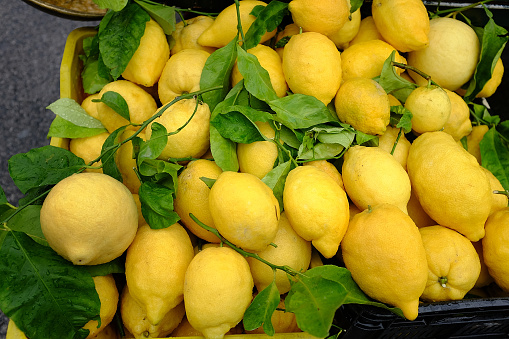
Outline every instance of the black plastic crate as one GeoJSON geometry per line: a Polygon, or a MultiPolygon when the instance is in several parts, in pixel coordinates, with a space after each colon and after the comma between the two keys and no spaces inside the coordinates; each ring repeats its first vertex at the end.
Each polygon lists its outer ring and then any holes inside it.
{"type": "Polygon", "coordinates": [[[351,304],[341,306],[336,316],[336,324],[344,330],[339,334],[340,339],[355,338],[427,338],[431,339],[452,338],[509,338],[509,298],[488,298],[486,299],[466,299],[455,301],[422,304],[419,308],[419,316],[413,321],[406,320],[384,309],[372,306],[351,304]]]}

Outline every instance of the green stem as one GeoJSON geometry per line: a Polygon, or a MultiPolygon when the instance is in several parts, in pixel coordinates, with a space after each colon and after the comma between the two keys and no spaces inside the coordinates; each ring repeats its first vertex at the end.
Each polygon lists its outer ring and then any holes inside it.
{"type": "Polygon", "coordinates": [[[390,61],[393,66],[401,68],[406,70],[410,70],[416,73],[428,81],[428,85],[430,83],[434,85],[439,86],[439,85],[432,80],[430,75],[427,74],[412,66],[394,61],[390,61]]]}
{"type": "Polygon", "coordinates": [[[391,151],[390,154],[393,155],[394,153],[400,138],[402,134],[402,130],[400,127],[398,134],[391,151]]]}
{"type": "Polygon", "coordinates": [[[197,11],[190,8],[185,9],[181,8],[175,8],[175,11],[182,17],[181,11],[182,12],[186,12],[195,14],[200,15],[202,15],[210,17],[215,17],[220,13],[212,13],[197,11]]]}
{"type": "MultiPolygon", "coordinates": [[[[242,27],[240,13],[240,7],[239,0],[235,0],[236,9],[237,15],[237,27],[239,34],[240,32],[242,42],[246,41],[245,40],[244,33],[242,27]]],[[[245,51],[245,45],[243,42],[242,47],[245,51]]]]}
{"type": "Polygon", "coordinates": [[[473,4],[459,8],[453,8],[445,10],[438,10],[434,13],[437,15],[440,15],[449,13],[460,12],[470,9],[489,2],[494,1],[492,0],[483,0],[473,4]]]}
{"type": "Polygon", "coordinates": [[[494,190],[493,193],[495,194],[499,194],[504,195],[508,197],[509,197],[509,190],[494,190]]]}
{"type": "Polygon", "coordinates": [[[226,239],[219,233],[217,229],[211,227],[204,224],[191,213],[190,212],[190,217],[201,227],[217,236],[221,241],[221,242],[226,244],[240,254],[246,257],[251,257],[258,260],[272,268],[274,270],[278,269],[283,271],[292,276],[296,276],[301,274],[301,272],[295,270],[288,266],[284,265],[282,266],[273,264],[262,258],[258,254],[254,253],[248,252],[236,246],[232,243],[226,239]]]}
{"type": "Polygon", "coordinates": [[[440,285],[444,288],[445,288],[448,281],[447,277],[443,276],[441,277],[439,277],[438,281],[440,285]]]}
{"type": "Polygon", "coordinates": [[[3,224],[6,225],[8,221],[9,221],[17,214],[26,207],[30,205],[41,198],[48,194],[51,190],[51,188],[50,188],[37,196],[24,205],[20,206],[10,215],[3,221],[3,224]]]}

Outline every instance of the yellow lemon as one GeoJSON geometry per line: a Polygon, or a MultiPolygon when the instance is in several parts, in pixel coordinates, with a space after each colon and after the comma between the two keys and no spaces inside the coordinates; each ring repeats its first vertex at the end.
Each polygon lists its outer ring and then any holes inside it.
{"type": "MultiPolygon", "coordinates": [[[[371,79],[380,75],[385,61],[390,56],[393,51],[396,51],[395,57],[395,61],[401,63],[406,64],[406,60],[389,44],[381,40],[367,40],[369,41],[360,42],[353,44],[344,50],[341,55],[342,79],[345,81],[352,78],[360,77],[369,78],[371,79]]],[[[399,74],[403,72],[403,70],[395,66],[396,73],[399,74]]]]}
{"type": "Polygon", "coordinates": [[[312,241],[313,246],[326,258],[330,258],[335,255],[346,231],[349,219],[349,208],[347,195],[331,176],[314,166],[299,166],[289,172],[285,184],[283,192],[283,202],[286,215],[295,232],[308,241],[312,241]]]}
{"type": "MultiPolygon", "coordinates": [[[[85,164],[88,164],[92,161],[97,159],[101,155],[102,147],[104,143],[110,134],[105,132],[93,136],[81,138],[76,138],[70,139],[69,144],[69,150],[74,154],[81,158],[85,161],[85,164]]],[[[102,172],[102,168],[87,168],[85,172],[102,172]]],[[[101,165],[101,161],[97,162],[90,165],[96,167],[101,165]]]]}
{"type": "Polygon", "coordinates": [[[367,295],[377,300],[400,308],[407,319],[413,320],[418,316],[419,298],[425,289],[428,273],[428,269],[425,250],[418,230],[411,218],[394,205],[388,204],[381,204],[369,208],[355,215],[349,225],[341,246],[343,259],[346,267],[351,273],[354,280],[367,295]]]}
{"type": "Polygon", "coordinates": [[[509,270],[508,266],[509,252],[508,248],[509,232],[509,206],[492,214],[488,219],[485,226],[486,234],[482,241],[484,261],[488,269],[496,284],[505,292],[509,292],[509,270]]]}
{"type": "Polygon", "coordinates": [[[480,165],[482,162],[480,148],[479,144],[488,130],[490,128],[486,125],[478,125],[472,127],[471,133],[467,135],[467,148],[468,152],[474,156],[480,165]]]}
{"type": "Polygon", "coordinates": [[[323,34],[312,32],[306,32],[292,36],[284,48],[283,53],[283,71],[287,83],[292,92],[302,94],[310,95],[315,97],[326,105],[329,104],[334,97],[341,83],[342,72],[341,67],[341,56],[339,51],[333,42],[323,34]]]}
{"type": "Polygon", "coordinates": [[[138,212],[138,227],[142,226],[142,225],[146,224],[146,222],[143,216],[141,208],[141,203],[139,195],[137,193],[133,193],[133,197],[137,206],[138,212]]]}
{"type": "MultiPolygon", "coordinates": [[[[134,124],[140,124],[151,117],[157,111],[157,106],[154,98],[142,88],[134,83],[127,80],[116,80],[105,85],[99,93],[101,98],[107,91],[115,92],[121,95],[126,102],[129,110],[130,118],[130,122],[134,124]]],[[[129,121],[127,120],[111,108],[103,103],[97,103],[97,109],[98,119],[110,133],[123,126],[129,125],[129,121]]],[[[131,127],[132,129],[136,127],[131,127]]]]}
{"type": "Polygon", "coordinates": [[[135,299],[132,296],[129,291],[129,287],[126,285],[122,291],[120,306],[120,311],[123,324],[128,331],[132,334],[134,338],[158,338],[165,337],[171,333],[179,324],[182,320],[185,314],[184,302],[182,302],[175,307],[171,309],[166,313],[161,321],[156,325],[149,322],[145,308],[135,299]]]}
{"type": "Polygon", "coordinates": [[[449,118],[444,126],[444,132],[445,132],[453,136],[453,138],[457,141],[470,134],[472,130],[472,124],[470,118],[470,111],[468,106],[461,96],[454,92],[445,89],[451,103],[451,112],[449,118]]]}
{"type": "Polygon", "coordinates": [[[233,327],[241,321],[247,308],[251,302],[252,298],[253,281],[248,263],[244,257],[229,247],[209,247],[198,253],[191,262],[186,272],[185,279],[184,299],[187,318],[192,327],[201,332],[205,338],[222,338],[233,327]]]}
{"type": "Polygon", "coordinates": [[[367,134],[376,135],[382,135],[386,130],[386,128],[390,121],[390,105],[388,96],[382,87],[374,80],[367,78],[358,77],[345,80],[339,89],[335,98],[334,102],[338,118],[343,122],[349,124],[357,130],[367,134]]]}
{"type": "Polygon", "coordinates": [[[199,178],[203,177],[216,180],[222,171],[220,167],[213,161],[203,159],[199,159],[189,163],[183,171],[179,174],[178,179],[176,197],[174,201],[174,210],[179,214],[181,221],[186,227],[189,230],[198,237],[207,241],[216,243],[220,241],[218,237],[198,225],[190,216],[191,213],[200,221],[206,225],[215,228],[211,213],[209,207],[209,200],[210,188],[199,178]]]}
{"type": "Polygon", "coordinates": [[[410,198],[411,190],[410,180],[407,173],[394,157],[385,151],[377,147],[369,147],[356,145],[348,149],[344,156],[344,160],[342,170],[342,175],[346,191],[349,197],[360,210],[383,203],[390,203],[399,208],[405,213],[407,213],[407,205],[410,198]]]}
{"type": "Polygon", "coordinates": [[[262,251],[273,241],[278,229],[280,214],[280,209],[278,201],[269,187],[253,174],[225,171],[218,176],[209,193],[209,206],[213,221],[220,234],[235,245],[249,251],[262,251]]]}
{"type": "Polygon", "coordinates": [[[120,182],[105,174],[99,173],[79,173],[70,176],[62,180],[55,185],[45,199],[41,209],[40,216],[41,228],[48,243],[59,254],[76,265],[95,265],[108,262],[120,256],[132,242],[138,228],[138,217],[136,204],[130,191],[120,182]]]}
{"type": "MultiPolygon", "coordinates": [[[[147,140],[151,138],[152,134],[152,127],[155,122],[161,124],[166,128],[167,133],[174,133],[168,136],[167,143],[164,149],[158,158],[164,160],[171,158],[189,158],[187,157],[197,158],[201,157],[209,148],[210,110],[207,104],[203,102],[199,102],[194,99],[183,99],[175,103],[165,110],[160,117],[156,119],[147,126],[146,133],[147,140]]],[[[161,107],[158,112],[163,108],[161,107]]]]}
{"type": "Polygon", "coordinates": [[[101,305],[100,308],[100,315],[101,323],[99,327],[98,321],[94,320],[89,321],[83,328],[89,330],[89,334],[86,338],[94,338],[110,324],[116,314],[119,297],[119,295],[113,275],[110,274],[105,276],[97,276],[93,277],[95,288],[99,296],[101,305]]]}
{"type": "MultiPolygon", "coordinates": [[[[265,45],[260,44],[246,51],[255,56],[262,67],[268,72],[272,86],[278,97],[286,96],[288,88],[283,72],[281,57],[279,55],[275,50],[265,45]]],[[[231,73],[232,87],[236,85],[243,77],[238,68],[237,62],[234,66],[231,73]]]]}
{"type": "Polygon", "coordinates": [[[484,260],[482,241],[478,241],[476,242],[472,242],[473,245],[479,257],[481,267],[479,276],[474,286],[474,288],[481,288],[486,286],[490,284],[494,281],[490,274],[489,273],[488,268],[485,263],[484,260]]]}
{"type": "Polygon", "coordinates": [[[499,58],[497,61],[493,70],[491,78],[488,81],[483,87],[483,88],[475,97],[486,97],[484,98],[491,97],[495,93],[500,84],[501,84],[504,72],[504,68],[502,58],[499,58]]]}
{"type": "Polygon", "coordinates": [[[149,324],[158,325],[169,311],[183,301],[184,279],[186,270],[194,255],[193,247],[189,236],[183,227],[178,224],[174,224],[164,229],[153,229],[146,224],[139,228],[135,238],[127,251],[125,263],[125,275],[130,294],[140,305],[146,314],[149,324]]]}
{"type": "Polygon", "coordinates": [[[18,328],[12,319],[11,318],[8,322],[6,334],[6,338],[4,339],[27,339],[26,335],[18,328]]]}
{"type": "MultiPolygon", "coordinates": [[[[290,23],[285,26],[283,30],[278,33],[276,37],[276,44],[280,42],[281,39],[286,38],[284,39],[288,39],[293,35],[295,35],[301,33],[301,28],[294,23],[290,23]]],[[[281,60],[283,59],[283,53],[284,47],[279,47],[275,49],[279,56],[280,56],[281,60]]]]}
{"type": "Polygon", "coordinates": [[[374,0],[371,7],[373,19],[378,30],[385,40],[401,52],[407,52],[422,49],[429,45],[429,40],[428,36],[430,29],[430,24],[426,7],[421,0],[374,0]]]}
{"type": "Polygon", "coordinates": [[[471,241],[459,233],[449,228],[438,225],[434,225],[420,228],[419,229],[426,252],[428,264],[428,279],[425,290],[421,296],[421,299],[432,302],[436,301],[459,300],[463,298],[469,290],[473,288],[480,274],[481,266],[479,257],[471,241]]]}
{"type": "Polygon", "coordinates": [[[210,54],[204,50],[194,49],[184,49],[169,58],[165,65],[158,83],[158,92],[159,100],[163,105],[171,101],[180,95],[193,92],[200,90],[200,80],[203,68],[210,54]]]}
{"type": "Polygon", "coordinates": [[[403,132],[398,128],[387,126],[384,134],[379,137],[379,142],[378,147],[387,152],[391,153],[394,147],[393,156],[402,166],[406,171],[406,166],[408,154],[409,149],[411,144],[408,140],[403,132]],[[394,146],[399,134],[401,134],[395,148],[394,146]]]}
{"type": "Polygon", "coordinates": [[[139,45],[121,76],[125,79],[146,87],[150,87],[157,83],[165,65],[170,55],[170,49],[167,40],[166,35],[160,25],[151,18],[146,24],[144,33],[140,41],[139,45]]]}
{"type": "Polygon", "coordinates": [[[303,164],[305,166],[312,166],[316,167],[320,169],[331,176],[342,189],[344,189],[344,186],[341,174],[338,170],[335,165],[334,165],[330,162],[326,160],[316,160],[312,161],[308,161],[303,164]]]}
{"type": "MultiPolygon", "coordinates": [[[[197,42],[202,46],[204,46],[220,48],[225,46],[238,35],[238,25],[236,4],[232,4],[221,11],[214,21],[198,38],[197,42]]],[[[255,21],[256,17],[250,14],[255,6],[264,6],[268,5],[264,1],[244,0],[239,3],[240,20],[243,32],[246,33],[251,25],[255,21]]],[[[261,38],[260,43],[266,42],[276,34],[276,29],[270,32],[266,32],[261,38]]]]}
{"type": "Polygon", "coordinates": [[[417,227],[422,227],[436,225],[436,223],[424,210],[415,194],[415,191],[412,189],[410,198],[407,207],[408,214],[413,220],[417,227]]]}
{"type": "MultiPolygon", "coordinates": [[[[430,19],[429,45],[423,49],[409,52],[407,56],[408,65],[415,67],[426,74],[431,76],[432,80],[439,84],[440,86],[450,90],[455,91],[468,81],[472,76],[479,60],[480,46],[479,40],[474,30],[464,22],[451,18],[445,17],[430,19]]],[[[425,85],[428,81],[411,70],[409,74],[419,86],[425,85]]]]}
{"type": "Polygon", "coordinates": [[[325,35],[329,35],[338,31],[345,25],[350,14],[348,2],[347,0],[324,0],[320,1],[306,0],[293,0],[289,3],[288,8],[292,16],[293,22],[306,31],[321,33],[325,35]]]}
{"type": "MultiPolygon", "coordinates": [[[[275,265],[288,266],[297,271],[301,272],[305,272],[310,265],[311,255],[311,243],[305,240],[296,233],[289,222],[284,211],[280,216],[278,231],[273,241],[277,247],[269,246],[265,249],[257,253],[261,258],[275,265]]],[[[274,279],[274,273],[271,267],[254,258],[248,257],[247,260],[249,264],[255,285],[258,291],[262,291],[266,287],[271,284],[274,279]]],[[[284,271],[276,270],[275,282],[280,294],[287,293],[290,289],[291,285],[289,277],[284,271]]]]}
{"type": "MultiPolygon", "coordinates": [[[[340,50],[346,49],[357,34],[358,33],[361,21],[361,14],[360,8],[352,13],[350,13],[348,19],[342,28],[332,33],[328,34],[328,36],[336,45],[340,50]]],[[[348,4],[349,12],[351,7],[350,0],[348,0],[348,4]]]]}
{"type": "Polygon", "coordinates": [[[99,116],[98,114],[97,107],[98,103],[93,101],[94,100],[100,99],[101,97],[98,92],[94,94],[88,96],[82,101],[81,106],[86,112],[89,115],[99,120],[99,116]]]}
{"type": "Polygon", "coordinates": [[[372,40],[380,40],[384,41],[384,39],[378,30],[376,26],[372,16],[367,16],[363,18],[360,23],[359,28],[357,33],[350,43],[349,46],[356,44],[360,42],[372,40]]]}
{"type": "MultiPolygon", "coordinates": [[[[132,141],[128,141],[123,144],[117,151],[115,155],[115,162],[121,174],[123,184],[133,193],[138,193],[141,184],[140,180],[136,171],[138,169],[136,159],[132,157],[134,153],[132,141]]],[[[135,133],[135,131],[126,129],[122,134],[119,141],[123,142],[124,141],[135,133]]],[[[141,132],[137,136],[145,140],[145,133],[141,132]]]]}
{"type": "Polygon", "coordinates": [[[405,102],[404,107],[412,113],[412,117],[411,121],[412,125],[412,130],[419,134],[426,132],[438,131],[443,129],[451,114],[451,102],[446,92],[440,87],[433,85],[421,86],[413,90],[407,98],[405,102]]]}
{"type": "Polygon", "coordinates": [[[184,49],[201,49],[211,54],[217,49],[213,47],[201,46],[197,41],[200,35],[214,23],[214,19],[211,17],[203,15],[198,15],[198,16],[178,22],[175,26],[175,30],[171,34],[174,40],[174,44],[171,50],[171,54],[173,55],[184,49]]]}
{"type": "Polygon", "coordinates": [[[492,172],[485,168],[481,167],[487,176],[489,180],[492,193],[492,206],[490,211],[490,215],[499,210],[504,208],[508,206],[508,199],[507,195],[503,194],[494,193],[494,191],[502,191],[500,192],[506,191],[502,185],[499,180],[492,172]]]}
{"type": "MultiPolygon", "coordinates": [[[[254,175],[261,179],[270,171],[272,170],[277,159],[278,155],[278,147],[274,142],[265,140],[263,141],[258,141],[247,144],[237,143],[237,154],[240,171],[245,173],[249,173],[254,175]]],[[[269,122],[255,122],[262,134],[271,139],[275,138],[275,132],[269,122]]]]}
{"type": "Polygon", "coordinates": [[[411,145],[407,162],[407,169],[416,195],[423,208],[431,218],[441,225],[454,229],[472,241],[477,241],[484,236],[484,225],[491,209],[492,201],[490,184],[488,178],[474,157],[456,143],[450,134],[440,131],[425,133],[416,138],[411,145]]]}

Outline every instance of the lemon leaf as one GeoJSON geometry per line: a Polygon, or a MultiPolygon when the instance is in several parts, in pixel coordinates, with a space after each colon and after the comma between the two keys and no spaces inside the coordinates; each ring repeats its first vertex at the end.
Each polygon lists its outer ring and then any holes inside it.
{"type": "Polygon", "coordinates": [[[26,153],[20,153],[13,156],[8,160],[9,173],[14,182],[23,194],[34,188],[44,188],[57,183],[61,180],[75,173],[85,165],[84,160],[78,157],[69,151],[55,146],[48,145],[42,147],[33,149],[26,153]]]}
{"type": "Polygon", "coordinates": [[[171,6],[168,6],[164,4],[146,0],[135,0],[136,3],[141,6],[144,10],[148,12],[151,17],[160,25],[166,35],[170,35],[175,29],[176,20],[175,17],[175,7],[171,6]]]}
{"type": "Polygon", "coordinates": [[[49,246],[42,231],[40,224],[40,215],[41,205],[28,205],[22,209],[18,210],[16,214],[10,218],[8,222],[8,226],[11,230],[25,233],[38,243],[45,246],[49,246]]]}
{"type": "Polygon", "coordinates": [[[509,190],[509,144],[499,133],[495,127],[492,127],[484,136],[479,144],[481,155],[482,166],[489,170],[498,179],[505,190],[509,190]]]}
{"type": "Polygon", "coordinates": [[[411,112],[402,105],[396,106],[391,106],[390,110],[391,114],[390,119],[390,125],[397,128],[402,128],[404,133],[409,133],[412,128],[411,120],[413,116],[411,112]]]}
{"type": "Polygon", "coordinates": [[[258,128],[252,121],[240,112],[236,111],[233,111],[226,114],[220,114],[209,123],[215,127],[222,136],[237,143],[250,143],[258,141],[263,141],[265,140],[258,128]]]}
{"type": "Polygon", "coordinates": [[[236,143],[228,139],[223,137],[215,127],[211,124],[210,131],[210,142],[211,152],[216,163],[223,171],[238,171],[239,167],[237,155],[236,150],[236,143]]]}
{"type": "Polygon", "coordinates": [[[154,173],[150,174],[145,172],[143,169],[143,164],[144,160],[149,159],[156,159],[163,151],[167,144],[168,139],[167,132],[166,128],[162,124],[155,122],[151,126],[152,131],[151,138],[146,141],[140,141],[139,150],[136,155],[138,165],[142,174],[145,175],[153,175],[154,173]]]}
{"type": "Polygon", "coordinates": [[[403,78],[396,73],[395,68],[392,64],[395,60],[395,51],[393,51],[389,57],[385,61],[380,76],[374,80],[378,82],[386,92],[387,94],[391,94],[395,96],[400,102],[404,103],[409,94],[416,88],[419,86],[403,78]]]}
{"type": "Polygon", "coordinates": [[[121,116],[130,122],[130,117],[128,104],[125,100],[119,93],[112,91],[106,91],[100,99],[93,99],[92,102],[101,102],[105,104],[112,109],[121,116]]]}
{"type": "Polygon", "coordinates": [[[77,126],[85,128],[104,129],[104,127],[100,121],[87,114],[85,110],[75,100],[68,98],[60,98],[46,107],[48,109],[52,111],[56,115],[64,119],[77,126]]]}
{"type": "Polygon", "coordinates": [[[115,161],[115,155],[117,148],[114,146],[119,144],[120,137],[127,126],[123,126],[116,130],[111,133],[107,138],[103,144],[101,151],[102,158],[101,160],[103,168],[103,173],[109,175],[119,181],[123,182],[122,176],[115,161]]]}
{"type": "Polygon", "coordinates": [[[108,131],[104,127],[100,128],[92,128],[84,127],[76,125],[69,121],[64,119],[57,115],[53,120],[48,131],[47,137],[72,138],[82,138],[94,136],[108,131]]]}
{"type": "Polygon", "coordinates": [[[277,1],[271,1],[265,6],[255,6],[251,14],[257,17],[251,25],[246,33],[244,45],[246,50],[256,46],[260,43],[262,37],[266,32],[270,32],[277,28],[287,14],[288,12],[288,3],[277,1]]]}
{"type": "Polygon", "coordinates": [[[262,180],[265,184],[273,190],[274,195],[278,201],[281,212],[284,208],[283,199],[283,193],[284,187],[288,173],[297,165],[292,161],[287,161],[275,167],[264,176],[262,180]]]}
{"type": "Polygon", "coordinates": [[[271,319],[272,315],[275,311],[280,301],[280,294],[274,281],[256,295],[252,302],[244,313],[243,322],[245,330],[250,331],[258,328],[263,325],[264,332],[272,337],[275,333],[275,331],[271,319]]]}
{"type": "Polygon", "coordinates": [[[257,57],[247,52],[239,46],[237,46],[237,64],[240,72],[244,79],[244,85],[247,90],[257,98],[261,100],[268,101],[279,99],[272,86],[268,72],[262,67],[258,61],[257,57]]]}
{"type": "Polygon", "coordinates": [[[141,184],[139,190],[139,194],[141,205],[142,214],[149,226],[153,229],[161,229],[166,228],[176,223],[180,218],[173,208],[173,200],[174,190],[156,183],[148,181],[141,184]]]}
{"type": "Polygon", "coordinates": [[[11,231],[6,236],[0,249],[0,277],[0,307],[5,315],[14,321],[19,328],[30,338],[85,338],[89,331],[81,328],[91,319],[99,320],[100,302],[93,279],[84,267],[74,265],[60,256],[49,247],[38,244],[24,233],[11,231]]]}

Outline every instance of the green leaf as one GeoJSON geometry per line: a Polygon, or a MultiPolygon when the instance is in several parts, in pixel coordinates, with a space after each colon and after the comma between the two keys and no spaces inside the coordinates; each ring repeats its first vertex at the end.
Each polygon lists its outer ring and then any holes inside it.
{"type": "Polygon", "coordinates": [[[148,225],[153,229],[160,229],[168,227],[174,224],[180,220],[180,218],[173,208],[173,199],[174,191],[168,188],[153,182],[143,182],[139,189],[139,194],[141,205],[142,213],[148,225]]]}
{"type": "Polygon", "coordinates": [[[99,71],[99,59],[89,59],[85,64],[84,62],[83,70],[81,74],[83,88],[85,93],[89,94],[93,94],[99,92],[107,84],[113,80],[109,75],[107,78],[102,77],[99,71]]]}
{"type": "Polygon", "coordinates": [[[264,141],[265,139],[263,135],[255,124],[250,119],[240,112],[236,111],[232,111],[225,114],[218,114],[210,123],[223,137],[231,140],[237,143],[250,143],[258,141],[264,141]]]}
{"type": "Polygon", "coordinates": [[[280,128],[280,134],[279,136],[282,141],[287,145],[293,148],[297,149],[299,148],[302,141],[302,137],[303,137],[300,132],[293,130],[290,129],[283,125],[281,125],[280,128]]]}
{"type": "Polygon", "coordinates": [[[279,121],[291,129],[298,129],[307,128],[322,123],[337,121],[337,118],[333,116],[327,107],[315,97],[301,94],[293,94],[268,102],[270,107],[275,111],[279,121]]]}
{"type": "Polygon", "coordinates": [[[256,56],[247,52],[241,47],[237,45],[237,64],[240,72],[244,79],[244,85],[247,90],[258,99],[268,102],[279,99],[272,86],[269,74],[260,64],[256,56]]]}
{"type": "Polygon", "coordinates": [[[86,165],[84,161],[69,151],[55,146],[49,145],[33,149],[26,153],[20,153],[11,157],[8,162],[9,174],[20,191],[24,194],[29,190],[33,188],[40,188],[58,183],[61,180],[77,172],[86,165]]]}
{"type": "Polygon", "coordinates": [[[45,246],[49,246],[42,231],[40,223],[40,211],[42,207],[41,205],[29,205],[17,211],[17,213],[8,221],[7,225],[11,230],[25,233],[38,243],[45,246]]]}
{"type": "Polygon", "coordinates": [[[376,79],[378,82],[386,92],[386,93],[394,95],[401,103],[404,103],[409,94],[416,88],[419,86],[403,78],[396,73],[395,68],[392,63],[395,59],[395,51],[393,51],[389,57],[385,60],[380,77],[376,79]]]}
{"type": "Polygon", "coordinates": [[[350,3],[351,7],[350,9],[350,13],[354,13],[357,9],[361,8],[362,5],[364,0],[351,0],[350,3]]]}
{"type": "Polygon", "coordinates": [[[149,14],[137,4],[133,3],[128,3],[121,11],[113,13],[105,26],[100,25],[99,32],[99,47],[103,63],[110,69],[110,74],[114,80],[118,79],[124,71],[138,47],[145,30],[146,22],[150,20],[149,14]]]}
{"type": "Polygon", "coordinates": [[[284,187],[288,173],[297,166],[293,161],[288,161],[277,166],[267,173],[262,179],[265,184],[273,190],[274,195],[278,201],[281,212],[284,208],[283,203],[283,193],[284,187]]]}
{"type": "Polygon", "coordinates": [[[93,279],[84,267],[74,265],[60,256],[49,247],[39,245],[22,232],[9,232],[5,238],[0,250],[0,308],[6,316],[13,320],[20,329],[30,338],[85,338],[89,331],[81,328],[90,320],[95,319],[99,320],[100,302],[93,279]]]}
{"type": "Polygon", "coordinates": [[[500,57],[503,50],[509,38],[508,31],[502,27],[495,24],[492,13],[488,10],[486,6],[483,6],[489,19],[482,32],[481,41],[481,49],[480,58],[472,78],[468,85],[464,98],[467,103],[473,100],[478,93],[482,90],[487,81],[491,78],[493,70],[497,61],[500,57]]]}
{"type": "MultiPolygon", "coordinates": [[[[151,127],[152,131],[151,138],[144,142],[142,140],[139,152],[137,156],[138,160],[137,161],[140,168],[142,167],[142,164],[145,159],[155,159],[160,156],[167,144],[168,137],[166,128],[160,123],[154,122],[151,127]]],[[[145,175],[147,174],[141,173],[145,175]]]]}
{"type": "Polygon", "coordinates": [[[482,166],[489,170],[501,183],[505,190],[509,190],[509,143],[502,138],[494,126],[484,135],[479,144],[481,153],[482,166]]]}
{"type": "Polygon", "coordinates": [[[85,267],[89,273],[92,277],[99,276],[104,276],[115,273],[121,274],[125,274],[125,253],[109,262],[103,264],[95,265],[86,265],[85,267]]]}
{"type": "Polygon", "coordinates": [[[52,122],[48,131],[47,137],[72,138],[70,139],[79,138],[84,138],[94,136],[108,131],[104,128],[93,128],[81,127],[70,122],[64,119],[57,115],[52,122]]]}
{"type": "Polygon", "coordinates": [[[314,159],[328,159],[333,158],[340,154],[345,148],[349,148],[356,136],[355,131],[348,125],[345,125],[349,128],[324,125],[318,125],[305,132],[303,141],[299,148],[298,158],[307,160],[314,159]]]}
{"type": "Polygon", "coordinates": [[[356,135],[356,144],[361,145],[370,145],[377,146],[378,144],[378,137],[374,135],[367,134],[360,131],[355,131],[356,135]]]}
{"type": "Polygon", "coordinates": [[[146,0],[135,0],[136,3],[141,6],[144,10],[148,12],[151,17],[160,25],[166,35],[170,35],[175,29],[176,20],[175,13],[175,7],[171,6],[168,6],[164,4],[146,0]]]}
{"type": "Polygon", "coordinates": [[[266,32],[270,32],[276,29],[288,13],[288,3],[277,1],[270,1],[267,6],[256,6],[251,14],[256,11],[257,18],[255,20],[251,25],[245,35],[245,48],[246,50],[256,46],[260,43],[262,37],[266,32]]]}
{"type": "Polygon", "coordinates": [[[213,185],[216,181],[218,179],[213,179],[205,177],[200,177],[199,179],[205,183],[209,189],[211,189],[213,185]]]}
{"type": "Polygon", "coordinates": [[[231,72],[237,58],[237,38],[235,38],[227,45],[213,52],[207,59],[201,74],[200,85],[201,90],[218,86],[223,86],[223,91],[213,91],[202,94],[203,101],[208,104],[211,112],[215,109],[216,105],[224,100],[230,89],[230,80],[231,72]]]}
{"type": "Polygon", "coordinates": [[[115,160],[115,156],[120,144],[120,139],[124,131],[127,126],[122,126],[110,134],[103,144],[101,152],[102,156],[101,160],[102,164],[103,173],[108,175],[116,179],[121,182],[123,182],[122,176],[120,170],[119,170],[115,160]]]}
{"type": "Polygon", "coordinates": [[[271,284],[270,284],[256,295],[254,299],[245,312],[243,319],[243,324],[246,331],[251,331],[258,328],[263,325],[263,328],[266,334],[273,336],[275,332],[271,319],[272,315],[275,311],[280,301],[280,294],[276,285],[275,280],[273,280],[271,284]]]}
{"type": "Polygon", "coordinates": [[[404,133],[409,133],[412,129],[412,125],[411,120],[413,116],[411,112],[402,105],[396,106],[391,106],[390,110],[391,114],[390,119],[390,125],[397,128],[402,128],[404,133]]]}
{"type": "Polygon", "coordinates": [[[128,1],[129,0],[94,0],[94,1],[100,8],[105,9],[110,9],[114,11],[120,11],[127,5],[128,1]]]}
{"type": "Polygon", "coordinates": [[[210,127],[210,146],[212,155],[217,165],[224,171],[232,171],[237,172],[239,169],[239,167],[236,150],[236,143],[222,136],[218,130],[212,125],[210,127]]]}
{"type": "Polygon", "coordinates": [[[112,109],[126,120],[130,121],[130,117],[128,104],[123,97],[118,92],[108,91],[103,94],[101,98],[92,100],[94,102],[101,102],[105,104],[112,109]]]}
{"type": "Polygon", "coordinates": [[[77,126],[86,128],[95,129],[101,129],[106,132],[106,130],[100,121],[87,114],[85,110],[75,100],[68,98],[61,98],[46,107],[58,116],[68,121],[77,126]]]}
{"type": "Polygon", "coordinates": [[[495,126],[499,124],[501,120],[499,116],[498,115],[492,116],[484,105],[472,103],[469,103],[470,109],[470,111],[476,121],[477,124],[484,124],[490,126],[495,126]]]}

